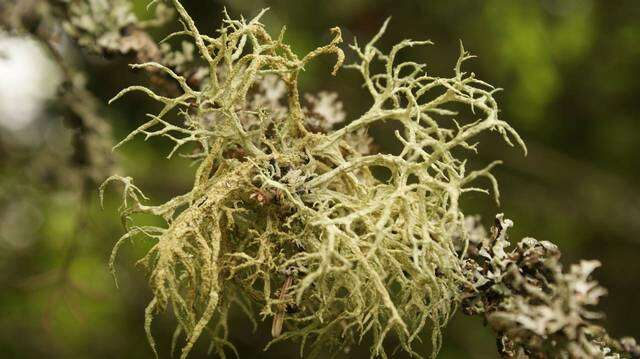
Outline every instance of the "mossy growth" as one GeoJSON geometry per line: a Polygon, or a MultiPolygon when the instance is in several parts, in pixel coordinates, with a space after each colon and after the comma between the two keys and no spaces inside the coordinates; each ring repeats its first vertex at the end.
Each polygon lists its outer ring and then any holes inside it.
{"type": "Polygon", "coordinates": [[[116,146],[120,146],[142,134],[145,139],[163,135],[176,143],[169,157],[184,147],[197,165],[192,189],[162,204],[152,205],[129,177],[113,176],[104,183],[124,183],[123,217],[128,229],[112,250],[111,267],[122,244],[137,236],[149,237],[155,244],[139,262],[148,269],[153,298],[145,311],[148,340],[156,352],[151,326],[154,315],[171,307],[177,322],[175,344],[180,342],[184,359],[201,336],[210,340],[210,349],[222,357],[235,350],[228,338],[228,312],[233,306],[245,312],[251,321],[272,320],[272,343],[297,338],[306,357],[319,353],[323,345],[337,352],[371,338],[371,356],[386,356],[385,337],[396,335],[400,348],[418,357],[411,344],[429,334],[436,354],[441,344],[441,331],[461,299],[462,287],[469,283],[462,269],[464,251],[456,251],[454,240],[469,241],[459,201],[464,192],[487,191],[472,184],[482,176],[490,182],[497,201],[498,187],[490,171],[497,161],[482,169],[468,170],[466,156],[476,152],[475,137],[486,130],[495,131],[507,142],[526,147],[511,126],[499,118],[494,88],[461,68],[471,56],[462,46],[451,77],[434,77],[419,62],[398,62],[397,55],[408,47],[428,45],[429,41],[404,40],[386,52],[375,47],[388,23],[364,46],[354,43],[350,47],[359,61],[343,67],[357,71],[373,101],[369,110],[341,127],[335,125],[346,118],[334,94],[300,96],[298,79],[306,64],[318,56],[330,54],[337,58],[333,75],[341,68],[344,58],[340,28],[331,28],[332,42],[300,57],[284,41],[284,29],[273,38],[260,22],[264,10],[252,20],[225,18],[215,37],[201,34],[179,0],[171,1],[184,29],[172,35],[193,43],[200,58],[178,71],[169,63],[153,62],[131,65],[166,74],[180,87],[180,94],[169,98],[143,86],[130,86],[119,93],[114,100],[132,91],[141,91],[164,106],[116,146]],[[366,129],[382,121],[397,121],[402,127],[393,134],[403,146],[399,154],[371,153],[366,129]],[[166,226],[139,226],[131,216],[139,212],[163,217],[166,226]],[[473,118],[459,120],[453,108],[467,107],[473,118]],[[373,168],[383,168],[391,175],[383,180],[373,175],[373,168]]]}

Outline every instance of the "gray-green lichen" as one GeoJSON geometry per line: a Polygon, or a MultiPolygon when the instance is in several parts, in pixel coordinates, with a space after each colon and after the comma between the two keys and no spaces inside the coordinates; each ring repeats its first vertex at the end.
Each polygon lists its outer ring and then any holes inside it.
{"type": "Polygon", "coordinates": [[[518,243],[515,249],[508,251],[507,231],[514,223],[499,214],[489,236],[470,216],[467,221],[469,230],[472,234],[465,261],[465,271],[472,285],[468,287],[461,306],[465,314],[483,316],[490,327],[498,336],[498,348],[501,356],[511,358],[640,358],[640,347],[633,338],[612,339],[596,321],[604,316],[593,309],[607,291],[591,278],[592,271],[601,265],[598,261],[582,261],[572,266],[565,272],[560,262],[560,252],[557,246],[547,241],[525,238],[518,243]]]}
{"type": "Polygon", "coordinates": [[[160,25],[170,20],[173,16],[173,11],[163,3],[155,5],[155,17],[148,21],[140,21],[133,11],[133,3],[128,0],[64,0],[65,20],[62,25],[65,31],[76,40],[79,45],[95,53],[106,54],[112,54],[116,53],[123,54],[135,53],[139,61],[149,61],[159,59],[162,55],[156,44],[148,34],[142,30],[148,27],[160,25]]]}

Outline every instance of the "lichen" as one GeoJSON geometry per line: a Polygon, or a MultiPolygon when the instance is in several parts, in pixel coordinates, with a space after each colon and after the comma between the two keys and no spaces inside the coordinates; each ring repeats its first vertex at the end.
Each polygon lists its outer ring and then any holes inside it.
{"type": "Polygon", "coordinates": [[[471,216],[467,221],[469,232],[474,234],[471,238],[465,261],[465,271],[472,285],[468,287],[461,305],[463,313],[471,315],[482,315],[490,327],[497,335],[498,352],[505,358],[640,358],[640,347],[633,338],[628,337],[618,340],[610,337],[597,321],[604,316],[594,309],[606,292],[590,275],[601,264],[594,260],[583,260],[564,271],[560,261],[560,252],[557,246],[550,242],[527,238],[522,239],[513,250],[509,251],[508,230],[514,223],[499,213],[490,236],[471,216]]]}
{"type": "Polygon", "coordinates": [[[62,24],[65,31],[76,40],[78,44],[92,52],[106,55],[135,53],[139,61],[146,61],[157,60],[162,54],[153,40],[143,29],[150,27],[162,25],[173,17],[173,11],[162,2],[155,6],[155,15],[153,19],[146,21],[140,21],[133,11],[133,4],[127,0],[67,0],[62,2],[66,15],[62,24]]]}
{"type": "Polygon", "coordinates": [[[174,79],[182,92],[174,97],[163,96],[144,86],[130,86],[119,93],[114,100],[132,91],[142,91],[164,107],[116,146],[120,146],[137,137],[165,136],[175,142],[169,157],[182,148],[191,148],[190,155],[198,164],[192,189],[162,204],[150,206],[131,178],[113,176],[106,182],[119,181],[125,184],[124,222],[133,223],[114,248],[111,265],[122,243],[140,234],[156,242],[140,263],[150,270],[149,282],[154,295],[146,310],[146,328],[150,344],[156,349],[150,327],[155,314],[171,306],[177,320],[176,338],[183,334],[182,357],[186,357],[202,334],[208,334],[212,350],[224,357],[226,348],[234,348],[228,340],[228,310],[235,304],[251,317],[273,318],[273,342],[301,338],[301,353],[310,344],[313,356],[323,346],[343,351],[369,337],[373,340],[371,356],[386,356],[384,341],[393,332],[403,350],[419,357],[411,345],[429,329],[435,355],[441,344],[441,330],[451,316],[459,299],[461,285],[468,282],[453,240],[464,232],[464,218],[458,199],[468,191],[488,192],[471,184],[481,177],[489,179],[498,200],[497,183],[489,171],[497,162],[470,172],[460,154],[476,152],[475,136],[487,130],[497,131],[507,143],[524,143],[510,125],[499,118],[494,88],[461,69],[464,62],[472,56],[462,47],[451,77],[436,77],[426,72],[423,63],[397,61],[398,54],[406,48],[431,44],[427,41],[404,40],[385,53],[375,46],[387,28],[387,22],[367,45],[351,44],[359,61],[344,67],[358,71],[373,101],[371,108],[339,129],[334,127],[346,117],[334,94],[305,95],[306,105],[302,103],[297,83],[305,65],[319,55],[332,54],[338,58],[331,74],[337,74],[344,58],[340,28],[332,28],[333,40],[300,58],[284,41],[284,29],[274,39],[259,21],[265,11],[249,21],[231,19],[227,14],[215,38],[201,34],[180,2],[172,2],[185,28],[172,36],[183,36],[193,42],[206,67],[206,76],[194,85],[185,76],[164,64],[153,62],[131,65],[135,68],[153,68],[174,79]],[[383,121],[397,121],[402,128],[393,134],[402,145],[401,153],[372,153],[367,128],[383,121]],[[133,213],[149,213],[164,218],[166,226],[136,226],[133,213]],[[474,118],[456,120],[455,105],[469,108],[474,118]]]}

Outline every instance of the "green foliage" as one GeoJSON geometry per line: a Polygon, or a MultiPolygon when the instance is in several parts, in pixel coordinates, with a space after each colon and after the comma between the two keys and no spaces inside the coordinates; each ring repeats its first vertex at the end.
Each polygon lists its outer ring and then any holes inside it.
{"type": "Polygon", "coordinates": [[[113,99],[138,90],[164,105],[161,110],[116,146],[120,146],[138,135],[167,137],[176,143],[168,158],[184,146],[196,148],[190,155],[198,164],[192,190],[159,205],[145,205],[146,198],[130,178],[112,176],[105,184],[115,180],[125,184],[123,218],[134,223],[115,246],[111,264],[122,243],[140,234],[156,242],[140,263],[148,269],[154,297],[146,309],[146,330],[152,347],[151,325],[154,314],[171,306],[178,322],[175,338],[186,334],[181,357],[186,357],[201,334],[209,334],[212,350],[223,356],[225,347],[234,348],[228,340],[228,311],[233,304],[245,311],[252,321],[257,312],[262,319],[273,317],[273,343],[287,339],[302,338],[301,353],[308,341],[317,355],[322,345],[345,350],[369,336],[373,339],[372,356],[386,356],[383,343],[389,332],[398,336],[402,349],[419,357],[410,347],[430,327],[434,355],[441,345],[441,331],[460,299],[460,288],[467,282],[453,238],[467,237],[459,201],[463,193],[484,190],[470,185],[481,176],[489,179],[498,199],[497,182],[489,171],[497,162],[478,170],[468,172],[463,154],[476,152],[475,136],[486,130],[496,131],[511,145],[511,137],[524,148],[522,140],[506,122],[499,120],[494,88],[462,70],[462,63],[472,57],[462,48],[451,78],[436,77],[426,73],[424,64],[396,60],[404,48],[426,45],[431,42],[404,40],[385,53],[375,47],[388,23],[365,46],[351,45],[359,61],[346,67],[359,71],[374,103],[369,110],[340,129],[333,130],[333,124],[344,118],[334,96],[323,94],[302,106],[298,86],[299,75],[309,61],[322,54],[336,54],[335,74],[343,60],[340,29],[333,28],[333,41],[299,58],[284,42],[284,30],[273,39],[259,21],[264,11],[250,21],[226,19],[215,38],[201,34],[179,1],[172,1],[185,29],[170,36],[185,36],[193,41],[204,62],[205,77],[196,82],[155,61],[131,66],[163,72],[177,83],[182,92],[174,97],[165,97],[144,86],[128,86],[113,99]],[[394,134],[404,147],[399,154],[368,154],[367,127],[382,121],[397,121],[403,128],[394,134]],[[162,217],[167,222],[165,227],[136,226],[133,214],[146,213],[162,217]],[[455,118],[457,107],[468,107],[473,117],[460,123],[455,118]],[[169,119],[174,113],[181,119],[177,125],[169,119]],[[385,171],[390,178],[373,175],[385,171]]]}

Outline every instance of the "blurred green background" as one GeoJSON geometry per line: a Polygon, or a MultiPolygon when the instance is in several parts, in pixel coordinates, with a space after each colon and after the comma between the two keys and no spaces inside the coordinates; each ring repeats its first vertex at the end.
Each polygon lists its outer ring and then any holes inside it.
{"type": "MultiPolygon", "coordinates": [[[[487,196],[470,194],[465,201],[465,212],[482,214],[486,225],[500,211],[517,223],[510,236],[514,241],[526,236],[552,241],[562,248],[565,266],[580,259],[598,259],[604,264],[595,276],[610,292],[600,307],[607,315],[606,325],[614,336],[640,335],[640,163],[640,3],[636,0],[604,1],[579,0],[391,1],[340,0],[311,1],[184,1],[203,33],[212,33],[219,23],[224,5],[232,15],[254,16],[263,6],[271,9],[263,21],[273,34],[287,24],[286,38],[300,54],[330,40],[329,27],[340,26],[347,44],[356,36],[363,42],[374,34],[387,16],[393,19],[381,45],[386,48],[405,38],[432,39],[436,45],[409,51],[416,60],[427,63],[429,73],[451,77],[460,41],[477,57],[465,68],[504,91],[498,95],[503,117],[518,130],[529,146],[528,156],[503,144],[494,133],[483,137],[474,166],[501,158],[506,163],[495,171],[501,185],[502,205],[498,209],[487,196]]],[[[143,272],[132,264],[149,245],[142,241],[126,246],[118,260],[119,289],[108,272],[107,261],[114,241],[122,232],[117,212],[118,191],[110,191],[104,210],[100,210],[95,189],[88,204],[82,205],[69,163],[70,132],[55,115],[41,117],[30,131],[0,128],[0,358],[152,358],[143,330],[143,310],[150,297],[143,272]]],[[[146,81],[144,74],[131,73],[124,60],[106,60],[78,52],[76,61],[89,75],[89,87],[105,104],[103,114],[113,122],[115,138],[119,139],[143,121],[143,116],[157,107],[141,96],[131,96],[108,107],[105,101],[126,85],[146,81]]],[[[145,143],[140,139],[127,145],[117,153],[121,174],[132,176],[153,199],[161,200],[188,189],[193,170],[185,160],[164,161],[168,144],[159,139],[145,143]]],[[[305,91],[331,90],[340,94],[350,119],[359,115],[370,103],[355,73],[343,70],[334,78],[328,75],[333,59],[323,58],[307,68],[301,84],[305,91]]],[[[440,358],[496,358],[495,339],[480,320],[457,315],[449,326],[440,358]]],[[[232,320],[232,338],[243,358],[297,358],[297,345],[280,344],[265,354],[261,349],[268,340],[269,322],[254,333],[244,317],[232,320]]],[[[154,323],[160,354],[168,358],[173,322],[167,314],[154,323]]],[[[389,141],[391,127],[379,126],[370,130],[384,151],[393,151],[396,144],[389,141]]],[[[344,357],[369,357],[366,348],[358,348],[344,357]]],[[[147,17],[144,0],[135,2],[139,17],[147,17]]],[[[202,342],[193,358],[205,356],[207,344],[202,342]]]]}

